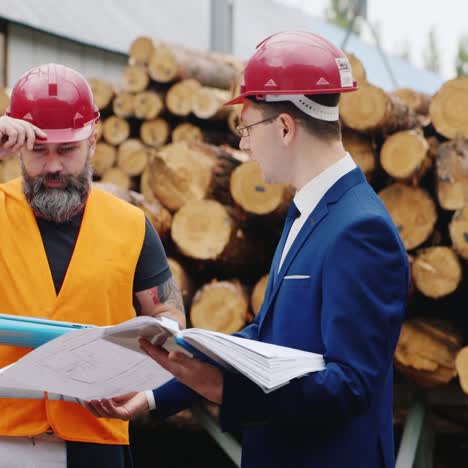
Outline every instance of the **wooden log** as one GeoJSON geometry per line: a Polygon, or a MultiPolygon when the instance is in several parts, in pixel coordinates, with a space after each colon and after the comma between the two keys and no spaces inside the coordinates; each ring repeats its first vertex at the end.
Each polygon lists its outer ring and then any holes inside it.
{"type": "Polygon", "coordinates": [[[139,139],[128,139],[119,146],[117,153],[117,166],[130,176],[136,176],[142,173],[148,161],[148,151],[139,139]]]}
{"type": "Polygon", "coordinates": [[[428,157],[429,145],[421,131],[415,130],[397,132],[387,137],[381,149],[380,158],[381,164],[385,172],[397,180],[409,182],[416,186],[419,181],[431,166],[432,160],[428,157]]]}
{"type": "Polygon", "coordinates": [[[171,140],[175,143],[183,141],[188,142],[203,142],[203,134],[201,129],[195,125],[188,122],[184,122],[176,126],[173,130],[171,136],[171,140]]]}
{"type": "Polygon", "coordinates": [[[437,195],[440,206],[444,209],[449,210],[458,210],[463,208],[468,198],[468,140],[453,140],[442,144],[437,148],[436,169],[436,177],[437,195]]]}
{"type": "Polygon", "coordinates": [[[260,310],[262,304],[264,300],[265,294],[266,289],[269,277],[269,274],[266,274],[259,279],[255,285],[252,292],[251,297],[251,308],[255,316],[257,315],[260,310]]]}
{"type": "Polygon", "coordinates": [[[223,105],[230,99],[230,92],[227,90],[222,90],[210,87],[201,87],[195,91],[192,100],[192,111],[195,116],[201,119],[207,119],[220,120],[227,119],[230,112],[229,107],[223,105]]]}
{"type": "Polygon", "coordinates": [[[350,130],[348,129],[343,129],[342,135],[344,147],[350,154],[355,162],[361,169],[366,176],[367,179],[370,180],[376,168],[376,159],[375,152],[371,140],[366,136],[350,130]]]}
{"type": "Polygon", "coordinates": [[[461,282],[462,276],[462,270],[460,262],[456,254],[451,248],[443,246],[435,246],[420,251],[412,263],[412,276],[415,286],[421,293],[430,298],[437,299],[448,295],[455,291],[461,282]]]}
{"type": "Polygon", "coordinates": [[[97,142],[95,152],[92,160],[94,172],[94,174],[98,176],[102,176],[105,171],[114,166],[116,160],[117,154],[116,148],[108,143],[102,142],[97,142]]]}
{"type": "Polygon", "coordinates": [[[288,185],[282,184],[269,184],[265,183],[259,164],[255,161],[249,161],[243,163],[233,170],[230,180],[230,192],[235,203],[248,213],[259,215],[264,215],[276,212],[280,212],[280,216],[284,216],[288,206],[293,196],[293,192],[288,185]]]}
{"type": "Polygon", "coordinates": [[[102,120],[98,120],[95,124],[96,138],[97,141],[99,141],[102,139],[102,135],[103,127],[102,120]]]}
{"type": "Polygon", "coordinates": [[[169,256],[167,260],[175,281],[181,292],[185,308],[188,309],[191,304],[194,293],[194,283],[183,266],[181,262],[169,256]]]}
{"type": "Polygon", "coordinates": [[[118,93],[113,101],[113,111],[115,115],[123,119],[128,118],[134,115],[134,107],[135,95],[132,93],[124,91],[118,93]]]}
{"type": "Polygon", "coordinates": [[[155,44],[152,38],[145,36],[137,36],[132,42],[129,48],[129,64],[134,65],[148,65],[151,55],[155,48],[155,44]]]}
{"type": "Polygon", "coordinates": [[[429,115],[429,108],[431,100],[431,96],[428,95],[410,88],[399,88],[394,90],[392,94],[394,94],[400,98],[411,110],[418,114],[425,115],[429,115]]]}
{"type": "Polygon", "coordinates": [[[191,200],[200,200],[206,197],[210,190],[212,182],[212,171],[214,163],[211,157],[202,152],[192,148],[185,142],[181,142],[168,145],[160,149],[157,154],[149,161],[150,177],[149,183],[154,194],[169,210],[176,211],[187,202],[191,200]]]}
{"type": "Polygon", "coordinates": [[[201,86],[198,81],[191,79],[187,79],[178,82],[171,86],[167,92],[166,97],[166,106],[168,111],[177,116],[182,117],[188,116],[192,110],[192,103],[194,95],[201,86]]]}
{"type": "Polygon", "coordinates": [[[466,111],[468,104],[468,77],[463,76],[445,82],[440,89],[434,96],[431,101],[429,111],[432,123],[437,132],[447,138],[452,139],[459,137],[468,138],[468,115],[466,111]]]}
{"type": "Polygon", "coordinates": [[[103,122],[103,137],[105,141],[112,145],[117,146],[129,137],[130,133],[130,127],[129,123],[125,120],[118,117],[114,115],[112,115],[103,122]]]}
{"type": "Polygon", "coordinates": [[[461,337],[448,322],[436,321],[430,321],[426,319],[413,319],[404,322],[395,353],[395,365],[399,371],[422,388],[428,388],[449,382],[456,376],[455,359],[457,354],[461,347],[462,341],[461,337]]]}
{"type": "Polygon", "coordinates": [[[262,251],[261,245],[249,236],[240,228],[238,223],[230,214],[227,208],[214,200],[193,200],[188,202],[174,214],[171,232],[172,239],[179,250],[185,257],[203,262],[215,262],[220,268],[228,267],[233,274],[238,274],[240,270],[252,269],[253,258],[257,263],[262,251]]]}
{"type": "Polygon", "coordinates": [[[455,361],[455,364],[459,379],[460,386],[465,394],[468,394],[468,346],[464,346],[457,354],[455,361]]]}
{"type": "Polygon", "coordinates": [[[399,232],[406,249],[410,250],[417,247],[427,240],[433,231],[437,217],[435,205],[430,196],[422,189],[416,187],[412,187],[399,183],[395,183],[383,189],[379,194],[391,216],[399,232]]]}
{"type": "MultiPolygon", "coordinates": [[[[153,193],[150,183],[150,177],[151,177],[149,165],[148,163],[141,175],[140,182],[140,193],[143,195],[146,200],[150,202],[155,200],[159,201],[153,193]]],[[[152,159],[151,157],[150,160],[152,159]]]]}
{"type": "Polygon", "coordinates": [[[361,61],[357,57],[357,56],[349,52],[345,52],[345,56],[346,55],[350,63],[354,80],[357,81],[359,88],[367,83],[367,77],[365,69],[361,61]]]}
{"type": "Polygon", "coordinates": [[[205,285],[195,293],[190,311],[190,320],[193,327],[206,329],[229,334],[233,333],[241,329],[245,323],[248,310],[248,299],[244,289],[238,281],[215,281],[205,285]]]}
{"type": "Polygon", "coordinates": [[[152,120],[148,120],[143,122],[140,128],[140,137],[143,142],[147,145],[154,148],[158,148],[166,144],[169,138],[170,132],[170,128],[169,123],[164,119],[160,117],[152,120]]]}
{"type": "Polygon", "coordinates": [[[114,184],[126,190],[129,190],[131,186],[131,181],[130,176],[121,169],[117,167],[113,167],[106,170],[102,175],[100,181],[104,183],[109,183],[114,184]]]}
{"type": "Polygon", "coordinates": [[[464,208],[455,212],[451,221],[449,225],[449,233],[452,243],[454,249],[463,259],[468,260],[468,204],[464,208]]]}
{"type": "Polygon", "coordinates": [[[142,92],[148,87],[150,80],[148,73],[145,67],[140,65],[130,65],[125,68],[122,77],[123,87],[126,91],[134,93],[142,92]]]}
{"type": "Polygon", "coordinates": [[[90,86],[94,97],[94,101],[99,110],[103,110],[109,106],[114,96],[114,86],[108,81],[96,78],[89,78],[88,82],[90,86]]]}
{"type": "Polygon", "coordinates": [[[164,108],[164,101],[162,95],[152,90],[148,90],[143,92],[137,93],[134,98],[134,114],[136,118],[146,120],[150,120],[154,119],[159,116],[164,108]]]}
{"type": "Polygon", "coordinates": [[[164,44],[160,43],[152,52],[148,65],[148,70],[149,74],[154,81],[162,83],[167,83],[183,79],[192,78],[207,86],[223,89],[230,89],[231,83],[238,77],[241,66],[238,61],[232,59],[232,57],[226,57],[221,54],[206,52],[175,45],[164,44]]]}
{"type": "Polygon", "coordinates": [[[418,122],[416,114],[405,105],[402,100],[394,95],[388,94],[380,88],[369,84],[366,84],[357,91],[352,93],[344,93],[341,98],[340,113],[343,124],[347,127],[362,132],[380,132],[384,134],[393,133],[399,130],[405,130],[413,128],[417,126],[418,122]]]}

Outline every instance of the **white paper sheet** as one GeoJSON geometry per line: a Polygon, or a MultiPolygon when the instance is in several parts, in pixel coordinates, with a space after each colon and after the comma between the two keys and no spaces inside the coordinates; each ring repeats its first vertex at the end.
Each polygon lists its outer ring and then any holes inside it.
{"type": "Polygon", "coordinates": [[[155,388],[170,380],[172,375],[143,353],[128,349],[104,339],[107,327],[88,328],[70,332],[45,344],[26,355],[15,363],[0,370],[0,388],[20,388],[30,390],[42,390],[71,396],[86,400],[112,397],[132,391],[141,391],[155,388]]]}

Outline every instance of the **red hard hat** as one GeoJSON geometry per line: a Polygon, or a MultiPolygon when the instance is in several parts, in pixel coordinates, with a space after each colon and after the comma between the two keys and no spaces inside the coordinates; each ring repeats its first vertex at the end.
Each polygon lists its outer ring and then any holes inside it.
{"type": "Polygon", "coordinates": [[[265,99],[265,95],[296,95],[319,94],[332,94],[353,91],[357,90],[357,84],[354,80],[349,62],[345,54],[330,42],[318,35],[303,31],[294,31],[277,33],[267,38],[256,47],[256,51],[246,65],[243,82],[240,87],[240,94],[225,105],[239,104],[248,96],[254,96],[258,99],[265,99]]]}
{"type": "Polygon", "coordinates": [[[93,130],[93,125],[99,118],[99,112],[93,100],[92,92],[86,79],[78,72],[62,65],[50,63],[32,69],[24,74],[18,81],[13,88],[9,107],[5,115],[27,121],[42,129],[47,135],[47,139],[40,140],[47,143],[56,143],[80,141],[88,138],[93,130]]]}

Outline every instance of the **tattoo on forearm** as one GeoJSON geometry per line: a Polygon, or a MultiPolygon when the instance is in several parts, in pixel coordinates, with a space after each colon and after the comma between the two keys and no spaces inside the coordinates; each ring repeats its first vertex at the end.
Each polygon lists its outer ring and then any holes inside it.
{"type": "Polygon", "coordinates": [[[172,276],[171,278],[154,289],[153,301],[155,304],[162,303],[171,303],[179,310],[184,314],[184,308],[182,296],[180,291],[172,276]]]}

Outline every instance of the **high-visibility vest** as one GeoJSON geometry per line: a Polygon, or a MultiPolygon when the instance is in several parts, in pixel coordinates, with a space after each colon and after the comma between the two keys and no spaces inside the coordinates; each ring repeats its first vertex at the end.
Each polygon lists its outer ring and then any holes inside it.
{"type": "MultiPolygon", "coordinates": [[[[94,324],[101,326],[119,323],[135,316],[133,305],[133,278],[145,236],[145,220],[143,211],[100,190],[93,188],[87,200],[80,230],[69,266],[60,291],[57,296],[41,235],[34,215],[23,193],[21,178],[0,185],[0,313],[48,318],[54,320],[94,324]]],[[[60,437],[66,440],[110,444],[128,444],[128,422],[104,418],[96,418],[79,404],[61,401],[48,401],[46,393],[43,400],[13,399],[0,399],[0,436],[30,436],[39,434],[51,428],[60,437]]],[[[28,353],[31,349],[0,345],[0,367],[6,366],[28,353]]]]}

